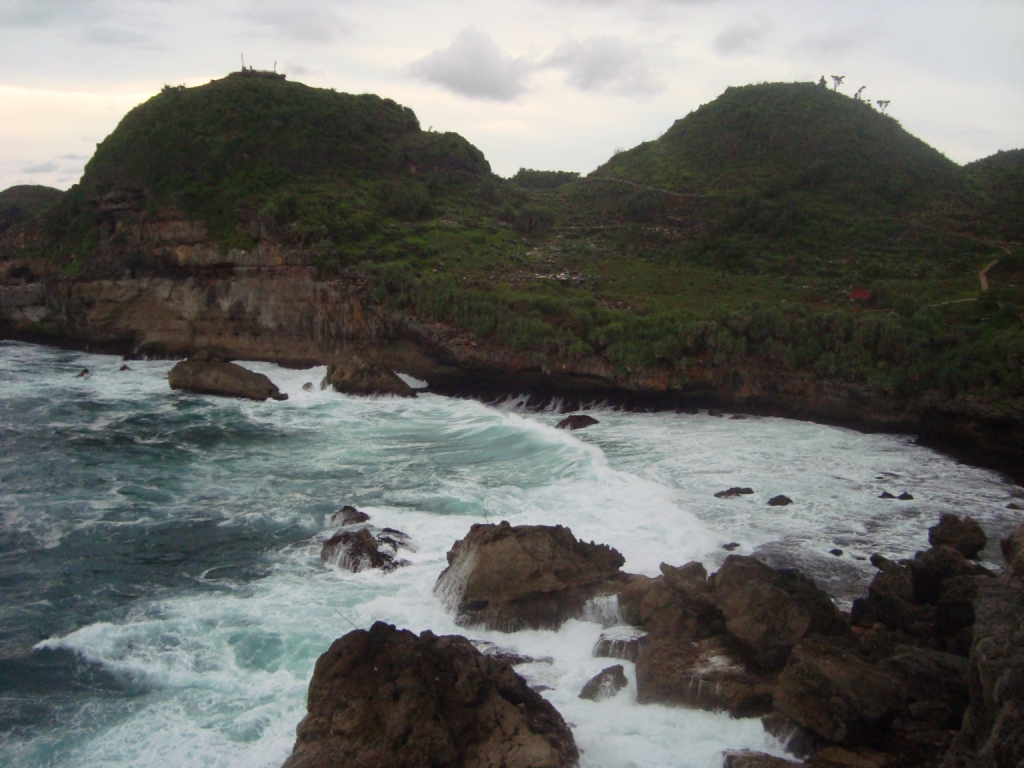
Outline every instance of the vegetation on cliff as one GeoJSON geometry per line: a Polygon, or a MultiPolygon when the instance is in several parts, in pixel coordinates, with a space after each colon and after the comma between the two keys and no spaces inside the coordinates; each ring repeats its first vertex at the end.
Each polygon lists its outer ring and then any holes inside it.
{"type": "Polygon", "coordinates": [[[509,181],[494,176],[480,151],[457,135],[421,130],[412,111],[379,97],[310,88],[269,73],[242,72],[197,88],[169,87],[132,111],[98,148],[81,181],[48,215],[48,240],[35,250],[63,263],[68,273],[111,274],[136,257],[119,251],[117,205],[131,189],[130,215],[145,217],[168,207],[204,221],[222,248],[248,248],[261,239],[310,252],[323,275],[360,276],[380,303],[423,320],[450,324],[483,340],[535,353],[538,363],[603,355],[623,370],[657,367],[681,370],[695,360],[728,367],[751,361],[860,384],[893,396],[973,394],[998,402],[1024,397],[1024,252],[1020,213],[1024,190],[1024,151],[1005,152],[960,168],[865,102],[810,83],[773,83],[733,88],[674,124],[661,138],[618,154],[590,175],[522,169],[509,181]],[[987,272],[988,292],[981,292],[980,270],[998,260],[987,272]]]}
{"type": "Polygon", "coordinates": [[[60,190],[40,185],[16,185],[0,192],[0,234],[14,226],[46,212],[61,199],[64,193],[60,190]]]}

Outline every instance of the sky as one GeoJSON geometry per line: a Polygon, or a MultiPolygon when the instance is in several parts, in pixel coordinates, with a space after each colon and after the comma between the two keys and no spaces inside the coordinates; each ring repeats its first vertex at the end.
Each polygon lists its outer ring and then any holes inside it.
{"type": "Polygon", "coordinates": [[[424,129],[458,132],[482,150],[496,173],[510,177],[519,167],[590,172],[617,151],[660,136],[672,123],[731,86],[768,81],[816,81],[820,76],[844,75],[840,91],[890,103],[887,111],[909,131],[961,164],[1007,149],[1024,148],[1024,0],[641,0],[217,0],[0,0],[0,190],[16,184],[44,184],[65,189],[77,182],[95,148],[128,110],[155,94],[164,84],[198,86],[246,65],[283,72],[292,80],[352,93],[376,93],[414,109],[424,129]]]}

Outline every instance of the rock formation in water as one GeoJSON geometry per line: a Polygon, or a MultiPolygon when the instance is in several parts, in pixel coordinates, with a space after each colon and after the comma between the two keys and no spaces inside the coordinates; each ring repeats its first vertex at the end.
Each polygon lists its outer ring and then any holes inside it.
{"type": "Polygon", "coordinates": [[[407,560],[401,559],[397,556],[398,550],[408,546],[408,537],[400,532],[386,529],[375,535],[367,527],[354,531],[340,531],[324,542],[321,549],[321,559],[325,562],[353,572],[359,572],[371,568],[389,572],[409,564],[407,560]]]}
{"type": "Polygon", "coordinates": [[[328,365],[322,388],[330,384],[336,392],[358,395],[392,395],[404,397],[415,397],[416,393],[410,386],[367,350],[358,352],[354,351],[338,356],[328,365]]]}
{"type": "Polygon", "coordinates": [[[566,768],[577,764],[578,752],[571,732],[555,708],[517,676],[508,663],[485,656],[463,637],[416,634],[379,622],[368,630],[356,630],[335,641],[317,662],[309,688],[307,714],[297,728],[297,741],[283,768],[380,768],[385,765],[413,768],[566,768]]]}
{"type": "Polygon", "coordinates": [[[567,619],[580,614],[587,599],[600,592],[611,593],[622,578],[620,568],[625,559],[609,546],[578,541],[567,527],[559,526],[514,526],[502,521],[499,525],[473,525],[465,538],[455,543],[447,554],[448,566],[439,577],[434,590],[462,626],[483,626],[508,632],[526,628],[557,628],[567,619]]]}
{"type": "Polygon", "coordinates": [[[281,393],[277,386],[265,375],[251,371],[235,363],[212,360],[191,359],[177,363],[168,374],[168,379],[171,389],[218,396],[233,397],[262,401],[269,399],[280,400],[287,400],[289,395],[281,393]]]}
{"type": "Polygon", "coordinates": [[[586,414],[572,414],[559,421],[555,428],[561,429],[576,430],[599,424],[598,420],[586,414]]]}

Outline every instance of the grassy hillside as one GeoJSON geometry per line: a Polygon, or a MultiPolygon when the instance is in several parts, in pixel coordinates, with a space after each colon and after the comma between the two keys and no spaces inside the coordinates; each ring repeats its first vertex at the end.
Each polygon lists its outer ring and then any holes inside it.
{"type": "Polygon", "coordinates": [[[40,214],[44,213],[57,203],[64,195],[61,190],[40,185],[16,185],[0,192],[0,234],[12,227],[40,214]]]}
{"type": "Polygon", "coordinates": [[[382,304],[421,318],[450,323],[485,340],[536,353],[539,360],[603,355],[622,369],[698,361],[725,366],[748,360],[835,377],[908,397],[927,390],[1002,398],[1024,397],[1024,251],[1020,216],[1022,152],[1006,152],[962,169],[863,102],[812,84],[765,84],[733,88],[674,124],[662,137],[617,155],[584,179],[570,173],[521,169],[510,181],[492,175],[482,153],[458,135],[421,131],[413,112],[385,99],[310,88],[267,73],[245,72],[192,89],[169,87],[129,113],[97,150],[80,183],[48,215],[49,255],[65,264],[68,272],[122,273],[127,257],[96,207],[112,186],[135,188],[145,212],[169,205],[206,220],[222,247],[250,247],[256,235],[310,250],[323,275],[359,274],[382,304]],[[995,260],[989,293],[981,297],[978,271],[995,260]],[[867,303],[850,303],[853,287],[872,291],[867,303]]]}

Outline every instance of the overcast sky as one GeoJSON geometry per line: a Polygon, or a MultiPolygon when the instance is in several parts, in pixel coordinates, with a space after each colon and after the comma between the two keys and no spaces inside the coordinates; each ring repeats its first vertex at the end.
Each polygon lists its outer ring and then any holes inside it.
{"type": "Polygon", "coordinates": [[[496,173],[509,176],[520,167],[590,172],[616,150],[658,137],[678,118],[720,94],[727,86],[766,81],[805,81],[845,74],[845,93],[865,85],[864,98],[891,100],[889,111],[904,127],[961,164],[1024,144],[1024,0],[639,0],[419,0],[0,0],[0,189],[23,182],[67,187],[77,182],[88,157],[126,111],[169,84],[199,85],[239,68],[242,53],[248,65],[285,72],[293,80],[354,93],[375,92],[414,109],[424,128],[459,132],[484,152],[496,173]]]}

